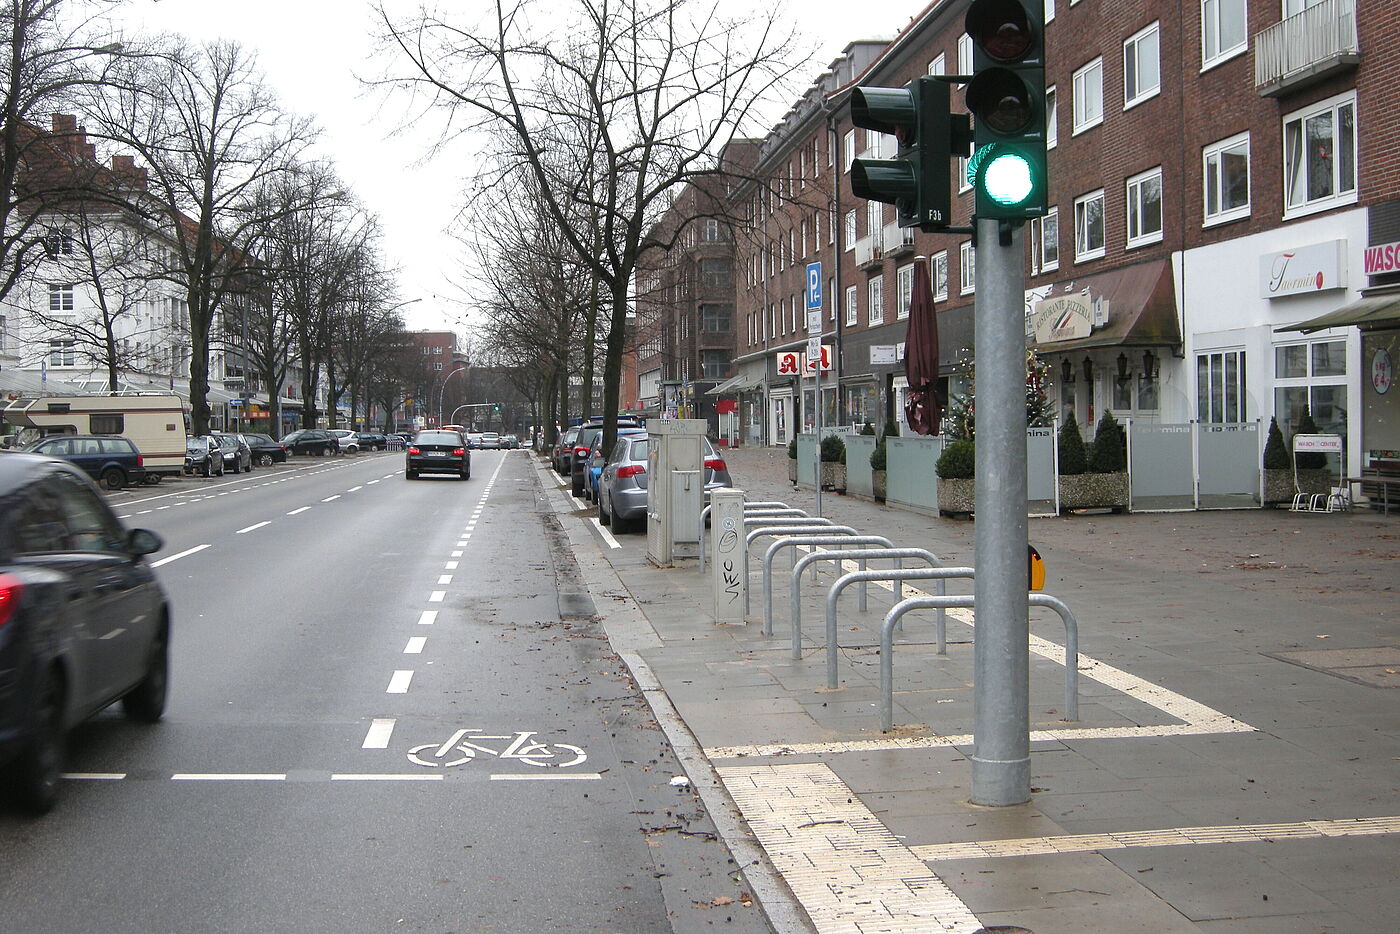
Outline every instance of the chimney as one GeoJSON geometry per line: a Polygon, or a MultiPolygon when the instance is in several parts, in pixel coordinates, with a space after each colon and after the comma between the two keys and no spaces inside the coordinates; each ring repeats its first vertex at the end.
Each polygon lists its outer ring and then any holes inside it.
{"type": "Polygon", "coordinates": [[[147,190],[147,170],[143,167],[135,167],[134,157],[129,155],[112,155],[111,160],[111,172],[119,181],[141,191],[147,190]]]}
{"type": "Polygon", "coordinates": [[[93,155],[88,154],[89,147],[84,130],[78,124],[76,114],[53,114],[52,119],[53,134],[56,138],[56,145],[73,159],[95,158],[95,146],[93,155]]]}

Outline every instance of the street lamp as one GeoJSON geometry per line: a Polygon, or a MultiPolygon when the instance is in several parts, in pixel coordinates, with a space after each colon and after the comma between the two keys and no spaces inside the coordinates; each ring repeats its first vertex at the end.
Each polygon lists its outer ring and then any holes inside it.
{"type": "Polygon", "coordinates": [[[443,418],[443,408],[445,392],[448,383],[453,376],[466,371],[469,367],[464,363],[451,371],[444,379],[440,390],[439,399],[439,403],[437,408],[439,428],[444,423],[443,418]]]}

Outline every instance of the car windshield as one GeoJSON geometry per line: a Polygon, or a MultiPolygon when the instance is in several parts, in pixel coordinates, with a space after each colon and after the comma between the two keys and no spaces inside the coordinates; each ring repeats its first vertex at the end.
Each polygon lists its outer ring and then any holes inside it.
{"type": "Polygon", "coordinates": [[[423,431],[415,439],[416,444],[462,444],[462,437],[455,432],[441,431],[423,431]]]}

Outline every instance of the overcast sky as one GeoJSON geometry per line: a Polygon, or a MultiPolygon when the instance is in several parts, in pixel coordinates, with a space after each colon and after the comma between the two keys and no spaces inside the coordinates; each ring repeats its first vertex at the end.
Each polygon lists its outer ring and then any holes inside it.
{"type": "MultiPolygon", "coordinates": [[[[229,38],[255,50],[267,80],[290,110],[315,117],[324,134],[319,152],[332,158],[348,186],[383,223],[388,262],[400,268],[401,298],[421,300],[401,309],[410,327],[467,329],[458,301],[461,259],[455,242],[443,233],[457,207],[462,155],[450,154],[425,161],[432,132],[394,135],[404,116],[397,110],[383,108],[375,95],[365,93],[357,77],[373,77],[380,69],[372,59],[374,24],[369,4],[356,0],[129,0],[118,17],[125,28],[143,32],[177,32],[194,39],[229,38]]],[[[890,37],[925,5],[921,0],[863,0],[859,3],[813,0],[801,4],[801,28],[821,44],[809,82],[855,38],[890,37]]],[[[468,12],[484,9],[484,0],[452,0],[468,12]]],[[[406,12],[418,5],[411,0],[391,0],[406,12]]]]}

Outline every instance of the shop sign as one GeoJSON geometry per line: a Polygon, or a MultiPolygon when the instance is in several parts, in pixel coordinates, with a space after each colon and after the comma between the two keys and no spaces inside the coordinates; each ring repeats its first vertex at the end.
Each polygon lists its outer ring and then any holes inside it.
{"type": "Polygon", "coordinates": [[[1089,337],[1092,330],[1094,310],[1087,292],[1082,292],[1043,299],[1034,305],[1034,338],[1037,344],[1046,344],[1089,337]]]}
{"type": "MultiPolygon", "coordinates": [[[[811,376],[816,372],[816,362],[806,354],[798,350],[790,350],[775,354],[776,372],[778,376],[802,375],[811,376]]],[[[821,368],[823,373],[831,371],[831,345],[821,345],[821,368]]]]}
{"type": "Polygon", "coordinates": [[[1342,260],[1345,241],[1341,239],[1297,248],[1287,251],[1264,255],[1260,259],[1260,278],[1261,298],[1271,298],[1343,288],[1347,285],[1342,260]]]}
{"type": "Polygon", "coordinates": [[[1378,348],[1373,355],[1371,366],[1371,380],[1373,388],[1377,394],[1383,395],[1387,393],[1393,382],[1393,367],[1390,355],[1385,348],[1378,348]]]}
{"type": "Polygon", "coordinates": [[[1366,275],[1371,276],[1400,272],[1400,241],[1386,244],[1368,247],[1364,252],[1364,270],[1366,275]]]}

